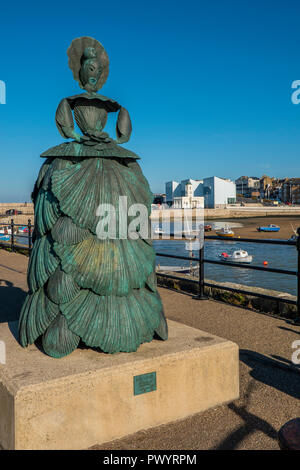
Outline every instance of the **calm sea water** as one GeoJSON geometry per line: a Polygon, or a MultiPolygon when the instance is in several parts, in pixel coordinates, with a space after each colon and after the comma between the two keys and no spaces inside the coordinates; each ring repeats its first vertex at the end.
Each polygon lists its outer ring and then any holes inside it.
{"type": "MultiPolygon", "coordinates": [[[[297,270],[297,254],[296,247],[292,246],[270,245],[239,242],[225,242],[221,240],[213,240],[209,241],[205,241],[205,259],[218,259],[218,255],[223,252],[231,253],[236,250],[243,249],[253,256],[252,265],[263,266],[264,261],[268,261],[268,267],[285,269],[290,270],[297,270]]],[[[263,288],[275,290],[296,295],[297,291],[296,276],[277,274],[269,272],[263,272],[246,269],[242,266],[235,267],[211,265],[205,262],[205,278],[216,281],[237,283],[247,286],[257,286],[263,288]]],[[[179,240],[154,240],[154,247],[157,252],[168,254],[183,256],[189,256],[189,252],[185,250],[186,242],[179,240]]],[[[171,266],[189,266],[189,261],[175,259],[163,257],[157,257],[157,264],[171,266]]],[[[199,253],[195,250],[195,257],[199,253]]]]}

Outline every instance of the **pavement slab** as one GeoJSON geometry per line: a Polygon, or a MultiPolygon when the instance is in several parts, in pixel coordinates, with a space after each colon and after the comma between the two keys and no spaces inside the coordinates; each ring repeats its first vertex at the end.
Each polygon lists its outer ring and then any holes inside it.
{"type": "MultiPolygon", "coordinates": [[[[185,419],[137,433],[115,441],[91,448],[108,450],[127,449],[161,450],[236,449],[251,449],[255,450],[278,449],[277,432],[285,422],[300,415],[300,367],[292,364],[293,342],[300,339],[300,327],[285,319],[210,300],[196,300],[192,296],[160,287],[160,291],[167,318],[176,321],[237,343],[240,349],[240,398],[232,403],[214,408],[185,419]]],[[[0,322],[17,321],[22,303],[27,289],[26,274],[28,258],[23,255],[0,250],[0,322]]]]}

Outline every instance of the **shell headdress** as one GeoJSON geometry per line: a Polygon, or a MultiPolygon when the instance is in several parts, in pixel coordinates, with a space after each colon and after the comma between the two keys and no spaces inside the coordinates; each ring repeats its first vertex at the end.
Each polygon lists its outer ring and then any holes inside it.
{"type": "Polygon", "coordinates": [[[68,64],[73,73],[74,79],[78,82],[80,87],[84,89],[85,88],[81,81],[79,72],[81,68],[82,62],[82,58],[86,49],[89,48],[94,48],[96,52],[97,56],[101,63],[102,70],[101,75],[96,85],[96,89],[99,90],[103,86],[107,79],[109,72],[109,59],[107,54],[104,48],[100,42],[93,38],[89,37],[81,37],[73,40],[70,46],[67,51],[68,56],[69,60],[68,64]]]}

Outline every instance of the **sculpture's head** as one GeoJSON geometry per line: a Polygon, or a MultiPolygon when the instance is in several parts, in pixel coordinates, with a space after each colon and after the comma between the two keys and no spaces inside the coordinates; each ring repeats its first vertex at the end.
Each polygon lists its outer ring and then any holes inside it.
{"type": "Polygon", "coordinates": [[[100,60],[97,57],[96,50],[92,47],[87,47],[84,51],[81,61],[81,66],[79,74],[80,80],[84,88],[89,91],[97,91],[97,84],[101,75],[102,69],[100,60]]]}
{"type": "Polygon", "coordinates": [[[89,37],[81,37],[73,40],[68,50],[69,61],[69,65],[73,73],[74,79],[79,82],[80,87],[90,92],[95,92],[101,88],[105,82],[108,76],[109,60],[106,51],[100,43],[94,39],[89,37]]]}

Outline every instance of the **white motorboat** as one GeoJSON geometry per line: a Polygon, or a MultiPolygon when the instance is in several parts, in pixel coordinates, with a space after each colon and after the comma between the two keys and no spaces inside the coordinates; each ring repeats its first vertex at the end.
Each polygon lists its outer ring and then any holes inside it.
{"type": "Polygon", "coordinates": [[[4,235],[2,234],[6,235],[11,234],[11,226],[0,226],[0,235],[4,235]]]}
{"type": "Polygon", "coordinates": [[[248,254],[248,252],[244,250],[239,250],[235,251],[231,254],[224,252],[218,256],[222,259],[222,261],[236,262],[239,263],[251,263],[253,259],[253,256],[248,254]]]}
{"type": "Polygon", "coordinates": [[[155,234],[165,234],[165,231],[158,227],[156,227],[154,231],[155,234]]]}
{"type": "Polygon", "coordinates": [[[198,266],[174,266],[166,266],[164,265],[162,266],[158,264],[156,267],[156,271],[159,272],[170,272],[186,274],[190,274],[194,273],[194,271],[198,269],[198,266]]]}

